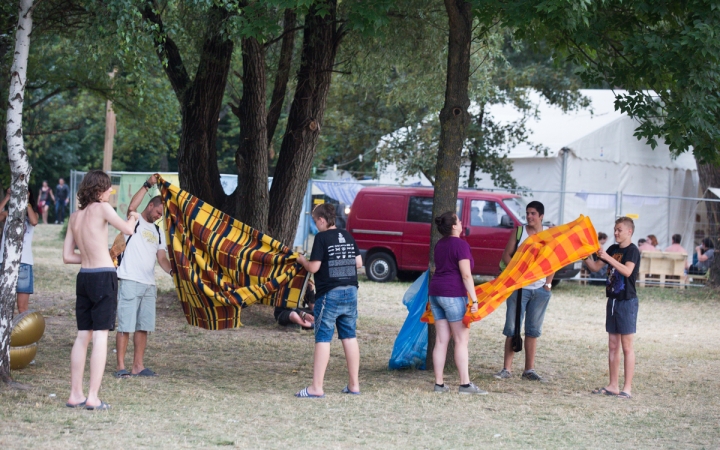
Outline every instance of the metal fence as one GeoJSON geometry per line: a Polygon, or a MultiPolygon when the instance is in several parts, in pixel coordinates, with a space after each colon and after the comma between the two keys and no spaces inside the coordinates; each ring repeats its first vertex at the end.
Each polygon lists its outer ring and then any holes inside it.
{"type": "MultiPolygon", "coordinates": [[[[695,248],[703,238],[708,237],[717,243],[720,236],[719,230],[711,225],[708,213],[708,206],[712,203],[720,203],[720,199],[712,198],[639,195],[629,192],[602,192],[535,190],[515,190],[495,188],[488,191],[515,193],[523,198],[525,203],[535,200],[541,201],[545,207],[545,221],[555,225],[573,220],[582,214],[590,217],[597,231],[606,233],[612,243],[614,221],[618,216],[627,215],[633,217],[636,225],[633,241],[652,235],[657,236],[659,251],[670,245],[672,235],[679,234],[682,238],[681,243],[689,255],[693,254],[695,248]]],[[[71,191],[71,212],[76,209],[76,191],[85,172],[72,171],[69,182],[71,191]]],[[[382,184],[370,182],[344,181],[338,180],[331,183],[371,186],[398,186],[395,184],[382,184]]],[[[110,172],[113,185],[119,185],[123,174],[142,175],[150,176],[151,172],[144,173],[110,172]]],[[[306,201],[301,221],[309,216],[312,205],[310,201],[306,201]]],[[[327,183],[327,180],[309,180],[306,197],[310,198],[314,182],[319,181],[327,183]]],[[[304,239],[303,247],[308,242],[304,239]]]]}

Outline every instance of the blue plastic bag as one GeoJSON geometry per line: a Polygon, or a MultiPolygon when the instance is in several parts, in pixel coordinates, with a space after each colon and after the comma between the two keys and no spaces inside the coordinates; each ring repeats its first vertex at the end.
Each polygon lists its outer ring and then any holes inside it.
{"type": "Polygon", "coordinates": [[[411,285],[404,295],[403,302],[408,309],[409,313],[395,341],[389,364],[389,370],[412,368],[425,370],[428,341],[428,324],[419,321],[425,310],[428,299],[428,272],[426,271],[411,285]]]}

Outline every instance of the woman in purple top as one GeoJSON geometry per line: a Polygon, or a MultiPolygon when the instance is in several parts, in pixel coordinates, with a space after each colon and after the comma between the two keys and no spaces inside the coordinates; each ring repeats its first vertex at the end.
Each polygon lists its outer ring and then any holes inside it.
{"type": "Polygon", "coordinates": [[[449,340],[451,335],[455,343],[455,361],[460,377],[459,394],[488,394],[470,382],[468,366],[468,352],[469,330],[461,321],[467,310],[468,294],[472,301],[471,312],[477,312],[478,306],[471,270],[474,264],[469,245],[459,237],[463,229],[461,222],[455,213],[447,212],[434,219],[438,229],[443,236],[436,245],[434,255],[435,270],[429,285],[429,298],[436,329],[436,339],[433,354],[433,362],[435,378],[434,392],[447,392],[451,389],[444,384],[443,372],[449,340]]]}

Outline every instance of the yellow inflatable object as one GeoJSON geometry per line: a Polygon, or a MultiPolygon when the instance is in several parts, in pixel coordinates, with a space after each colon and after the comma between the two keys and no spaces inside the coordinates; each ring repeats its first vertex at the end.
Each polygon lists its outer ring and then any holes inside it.
{"type": "Polygon", "coordinates": [[[38,342],[43,336],[45,328],[45,321],[43,317],[39,312],[33,311],[27,311],[13,318],[13,326],[10,343],[11,347],[23,347],[38,342]]]}
{"type": "Polygon", "coordinates": [[[11,370],[17,370],[22,369],[29,365],[31,361],[35,358],[37,350],[37,343],[33,343],[29,345],[18,347],[10,347],[10,366],[11,370]]]}

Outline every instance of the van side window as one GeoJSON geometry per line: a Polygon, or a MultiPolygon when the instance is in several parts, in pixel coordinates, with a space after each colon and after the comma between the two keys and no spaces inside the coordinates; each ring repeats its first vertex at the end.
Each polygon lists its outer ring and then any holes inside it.
{"type": "MultiPolygon", "coordinates": [[[[407,222],[432,223],[432,219],[433,197],[410,197],[409,201],[407,217],[407,222]]],[[[462,210],[463,200],[458,198],[456,206],[456,214],[460,217],[462,217],[462,210]]]]}
{"type": "Polygon", "coordinates": [[[499,227],[503,216],[507,215],[504,209],[497,202],[480,200],[471,200],[470,226],[493,227],[499,227]]]}

